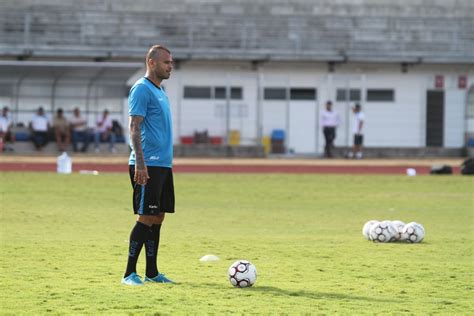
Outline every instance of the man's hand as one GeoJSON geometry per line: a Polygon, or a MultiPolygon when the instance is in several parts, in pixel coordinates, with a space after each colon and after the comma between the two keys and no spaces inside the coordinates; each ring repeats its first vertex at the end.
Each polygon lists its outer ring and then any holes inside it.
{"type": "Polygon", "coordinates": [[[147,173],[147,168],[145,165],[143,168],[139,168],[136,164],[135,166],[134,179],[135,183],[139,184],[140,185],[146,185],[147,181],[149,178],[148,171],[147,173]]]}

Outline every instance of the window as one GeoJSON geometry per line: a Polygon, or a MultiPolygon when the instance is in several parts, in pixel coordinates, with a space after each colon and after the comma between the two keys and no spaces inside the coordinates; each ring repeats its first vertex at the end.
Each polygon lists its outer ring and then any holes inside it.
{"type": "Polygon", "coordinates": [[[349,94],[349,100],[352,101],[360,101],[361,99],[361,90],[359,89],[350,89],[349,94]]]}
{"type": "Polygon", "coordinates": [[[287,98],[286,93],[286,89],[284,88],[265,88],[264,91],[264,99],[267,100],[286,100],[287,98]]]}
{"type": "Polygon", "coordinates": [[[243,99],[243,92],[241,87],[231,87],[231,99],[239,99],[239,100],[243,99]]]}
{"type": "Polygon", "coordinates": [[[339,101],[360,101],[361,99],[361,90],[359,89],[337,89],[336,94],[336,100],[339,101]]]}
{"type": "Polygon", "coordinates": [[[291,88],[290,91],[290,99],[293,100],[316,100],[316,89],[312,88],[291,88]]]}
{"type": "Polygon", "coordinates": [[[226,88],[224,87],[215,87],[214,94],[214,98],[217,99],[226,99],[226,88]]]}
{"type": "Polygon", "coordinates": [[[205,99],[210,99],[211,97],[211,87],[201,87],[189,86],[185,86],[184,89],[184,98],[205,99]]]}
{"type": "MultiPolygon", "coordinates": [[[[243,99],[242,87],[231,87],[230,90],[230,99],[234,99],[234,100],[238,99],[239,100],[243,99]]],[[[226,87],[215,87],[214,90],[214,98],[217,99],[226,99],[226,87]]]]}
{"type": "Polygon", "coordinates": [[[348,101],[347,94],[347,90],[345,89],[337,89],[336,94],[336,101],[348,101]]]}
{"type": "Polygon", "coordinates": [[[394,101],[394,90],[392,89],[368,89],[367,92],[367,101],[380,101],[385,102],[390,101],[394,101]]]}
{"type": "MultiPolygon", "coordinates": [[[[184,86],[184,98],[205,99],[212,99],[212,91],[215,99],[226,99],[226,87],[222,86],[214,87],[204,87],[188,86],[184,86]]],[[[242,87],[230,87],[230,99],[243,99],[243,91],[242,87]]]]}

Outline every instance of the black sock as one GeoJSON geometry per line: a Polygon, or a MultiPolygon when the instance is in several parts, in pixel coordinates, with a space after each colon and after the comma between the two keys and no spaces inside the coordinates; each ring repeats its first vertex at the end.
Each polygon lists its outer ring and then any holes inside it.
{"type": "Polygon", "coordinates": [[[129,250],[128,261],[126,271],[124,277],[129,276],[132,272],[136,272],[136,266],[138,259],[140,253],[143,245],[149,237],[150,231],[150,227],[140,222],[136,222],[136,224],[132,230],[130,235],[129,250]]]}
{"type": "Polygon", "coordinates": [[[160,236],[161,224],[154,224],[151,228],[151,232],[148,239],[145,243],[146,255],[146,276],[150,278],[156,277],[158,275],[157,262],[157,258],[160,236]]]}

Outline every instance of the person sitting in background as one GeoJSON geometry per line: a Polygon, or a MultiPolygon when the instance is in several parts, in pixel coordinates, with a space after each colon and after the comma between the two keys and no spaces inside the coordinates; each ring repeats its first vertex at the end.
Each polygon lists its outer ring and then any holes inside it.
{"type": "Polygon", "coordinates": [[[48,141],[48,136],[49,122],[46,116],[42,107],[39,107],[36,114],[33,117],[30,123],[30,128],[32,135],[33,142],[37,150],[40,151],[47,145],[48,141]]]}
{"type": "Polygon", "coordinates": [[[112,120],[109,115],[109,111],[107,109],[103,111],[103,115],[98,118],[96,122],[96,127],[94,135],[95,149],[96,152],[100,152],[100,142],[103,141],[109,140],[109,150],[112,152],[116,152],[115,148],[116,136],[114,132],[113,134],[112,127],[113,127],[112,120]]]}
{"type": "Polygon", "coordinates": [[[69,121],[70,123],[72,134],[72,141],[74,153],[78,151],[78,142],[82,140],[83,144],[81,148],[81,152],[86,152],[89,145],[90,138],[90,134],[87,127],[87,123],[86,119],[82,117],[79,108],[75,108],[72,116],[69,121]]]}
{"type": "Polygon", "coordinates": [[[59,108],[55,117],[53,121],[53,125],[55,137],[58,146],[58,150],[62,152],[66,151],[70,143],[70,133],[69,124],[67,120],[64,115],[63,110],[59,108]]]}
{"type": "Polygon", "coordinates": [[[13,144],[15,140],[15,136],[13,134],[11,130],[13,125],[11,118],[9,115],[9,108],[5,106],[2,111],[2,115],[0,117],[0,151],[13,151],[13,144]],[[10,141],[10,146],[6,143],[10,141]]]}

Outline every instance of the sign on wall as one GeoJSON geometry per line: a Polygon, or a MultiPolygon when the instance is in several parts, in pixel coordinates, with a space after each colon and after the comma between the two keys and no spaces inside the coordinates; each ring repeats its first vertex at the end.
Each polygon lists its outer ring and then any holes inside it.
{"type": "Polygon", "coordinates": [[[442,75],[436,75],[435,78],[435,88],[438,89],[443,89],[444,87],[444,76],[442,75]]]}
{"type": "Polygon", "coordinates": [[[467,87],[467,76],[465,75],[462,75],[458,76],[458,88],[461,89],[466,89],[467,87]]]}

